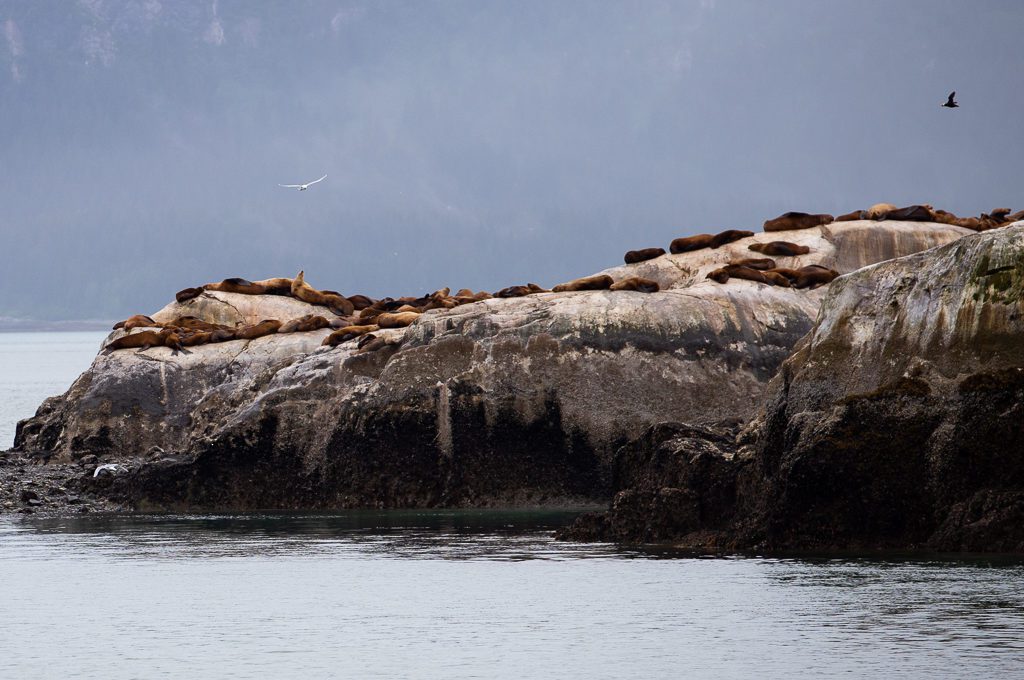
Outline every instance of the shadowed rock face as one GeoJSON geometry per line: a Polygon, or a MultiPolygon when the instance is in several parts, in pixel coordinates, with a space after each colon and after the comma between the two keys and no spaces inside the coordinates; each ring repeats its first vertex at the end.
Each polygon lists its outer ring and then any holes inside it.
{"type": "Polygon", "coordinates": [[[762,415],[732,444],[701,428],[654,429],[618,452],[616,469],[626,467],[611,512],[581,520],[569,534],[578,537],[614,537],[623,540],[675,540],[688,545],[769,549],[853,548],[912,548],[951,551],[1024,551],[1024,288],[1024,223],[975,235],[934,250],[865,268],[832,282],[815,326],[771,383],[762,415]],[[687,498],[689,513],[673,510],[668,498],[687,498]]]}
{"type": "MultiPolygon", "coordinates": [[[[177,455],[137,465],[111,489],[137,508],[193,509],[380,507],[530,503],[607,498],[612,488],[614,451],[655,422],[684,419],[696,425],[747,420],[757,409],[768,381],[810,328],[826,289],[796,291],[747,281],[710,282],[703,275],[728,261],[754,254],[745,247],[755,241],[787,240],[811,246],[810,255],[779,259],[779,266],[858,264],[873,257],[900,255],[959,238],[966,230],[940,225],[854,222],[808,230],[757,235],[720,248],[663,257],[606,271],[616,280],[638,275],[656,279],[667,289],[655,294],[602,291],[540,294],[516,299],[490,299],[452,309],[428,311],[409,327],[376,334],[395,343],[376,352],[359,354],[353,341],[332,349],[319,346],[328,329],[199,346],[177,355],[162,347],[101,355],[63,397],[46,400],[35,417],[20,424],[15,446],[23,450],[44,450],[64,461],[95,453],[102,460],[130,460],[155,446],[177,455]]],[[[159,319],[187,314],[225,324],[326,312],[290,298],[213,293],[160,311],[159,319]]]]}

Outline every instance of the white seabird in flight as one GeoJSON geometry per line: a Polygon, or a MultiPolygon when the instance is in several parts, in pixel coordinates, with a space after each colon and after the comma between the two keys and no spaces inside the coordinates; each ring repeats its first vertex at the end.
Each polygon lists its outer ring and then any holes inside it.
{"type": "Polygon", "coordinates": [[[314,181],[304,184],[295,184],[289,185],[279,184],[279,186],[287,188],[295,188],[300,191],[304,191],[314,184],[320,182],[328,176],[325,174],[324,176],[314,181]]]}

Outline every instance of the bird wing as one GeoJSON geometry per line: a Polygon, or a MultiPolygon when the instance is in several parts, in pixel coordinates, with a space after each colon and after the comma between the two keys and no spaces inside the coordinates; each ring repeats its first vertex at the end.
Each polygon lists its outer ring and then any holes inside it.
{"type": "Polygon", "coordinates": [[[298,188],[304,185],[290,185],[280,184],[277,186],[288,188],[298,188]]]}
{"type": "Polygon", "coordinates": [[[323,180],[327,177],[326,173],[325,175],[318,179],[309,183],[307,186],[317,183],[323,180]]]}
{"type": "Polygon", "coordinates": [[[955,96],[956,92],[954,91],[949,94],[947,101],[947,103],[953,103],[955,96]]]}

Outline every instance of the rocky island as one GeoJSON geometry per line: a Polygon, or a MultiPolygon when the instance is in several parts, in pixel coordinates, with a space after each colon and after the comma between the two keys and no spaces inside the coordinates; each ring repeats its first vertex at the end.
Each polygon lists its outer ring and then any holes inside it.
{"type": "MultiPolygon", "coordinates": [[[[0,457],[6,511],[66,509],[65,494],[98,509],[177,511],[612,504],[607,512],[582,516],[566,537],[626,541],[669,541],[698,549],[899,548],[958,550],[1022,550],[1020,452],[1020,319],[1024,264],[1024,223],[1008,223],[988,231],[896,213],[752,234],[715,247],[660,255],[595,274],[610,283],[637,277],[656,284],[657,293],[602,288],[493,297],[421,312],[404,327],[375,328],[374,352],[353,339],[324,345],[332,327],[199,345],[182,350],[164,346],[103,352],[64,395],[46,400],[35,416],[19,424],[14,450],[0,457]],[[780,272],[815,265],[840,276],[827,285],[800,288],[714,274],[725,266],[760,255],[751,246],[782,241],[808,252],[771,257],[780,272]],[[29,506],[19,478],[49,475],[29,506]]],[[[290,297],[204,289],[155,313],[150,321],[163,325],[184,317],[229,327],[274,319],[284,323],[316,315],[343,325],[346,311],[290,297]]],[[[118,329],[104,344],[126,335],[118,329]]]]}

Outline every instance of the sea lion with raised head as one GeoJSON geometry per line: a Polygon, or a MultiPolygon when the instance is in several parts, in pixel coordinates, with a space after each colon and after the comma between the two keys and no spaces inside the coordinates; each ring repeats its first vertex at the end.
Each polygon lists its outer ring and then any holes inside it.
{"type": "Polygon", "coordinates": [[[345,297],[333,291],[325,292],[315,289],[304,281],[304,271],[300,271],[296,277],[292,280],[290,289],[292,297],[314,305],[326,306],[333,312],[340,316],[348,316],[355,311],[354,305],[345,297]]]}
{"type": "Polygon", "coordinates": [[[658,282],[648,279],[640,277],[629,277],[613,283],[608,290],[615,291],[632,291],[644,293],[654,293],[660,290],[658,282]]]}
{"type": "Polygon", "coordinates": [[[665,254],[666,252],[663,248],[657,247],[652,247],[635,250],[631,250],[625,253],[623,261],[627,264],[633,264],[649,260],[665,254]]]}
{"type": "Polygon", "coordinates": [[[784,256],[789,257],[807,254],[811,251],[808,246],[799,245],[794,243],[782,241],[772,241],[764,243],[755,243],[748,246],[749,250],[772,256],[784,256]]]}
{"type": "Polygon", "coordinates": [[[554,286],[552,292],[564,292],[589,291],[600,290],[607,290],[614,282],[611,276],[603,274],[599,274],[581,278],[554,286]]]}
{"type": "Polygon", "coordinates": [[[811,214],[800,212],[788,212],[776,218],[764,222],[763,231],[768,232],[808,229],[831,223],[835,220],[831,214],[811,214]]]}
{"type": "Polygon", "coordinates": [[[774,268],[776,265],[775,261],[769,258],[747,258],[745,259],[735,260],[728,263],[729,265],[744,266],[758,270],[766,270],[774,268]]]}
{"type": "Polygon", "coordinates": [[[709,248],[716,249],[722,246],[754,235],[754,232],[747,230],[742,230],[730,229],[714,235],[709,245],[709,248]]]}
{"type": "Polygon", "coordinates": [[[709,234],[698,234],[693,236],[676,238],[670,244],[670,251],[673,255],[711,247],[713,241],[716,236],[709,234]]]}
{"type": "Polygon", "coordinates": [[[182,304],[202,294],[204,291],[204,287],[194,287],[190,288],[187,288],[180,291],[175,294],[175,298],[178,303],[182,304]]]}

